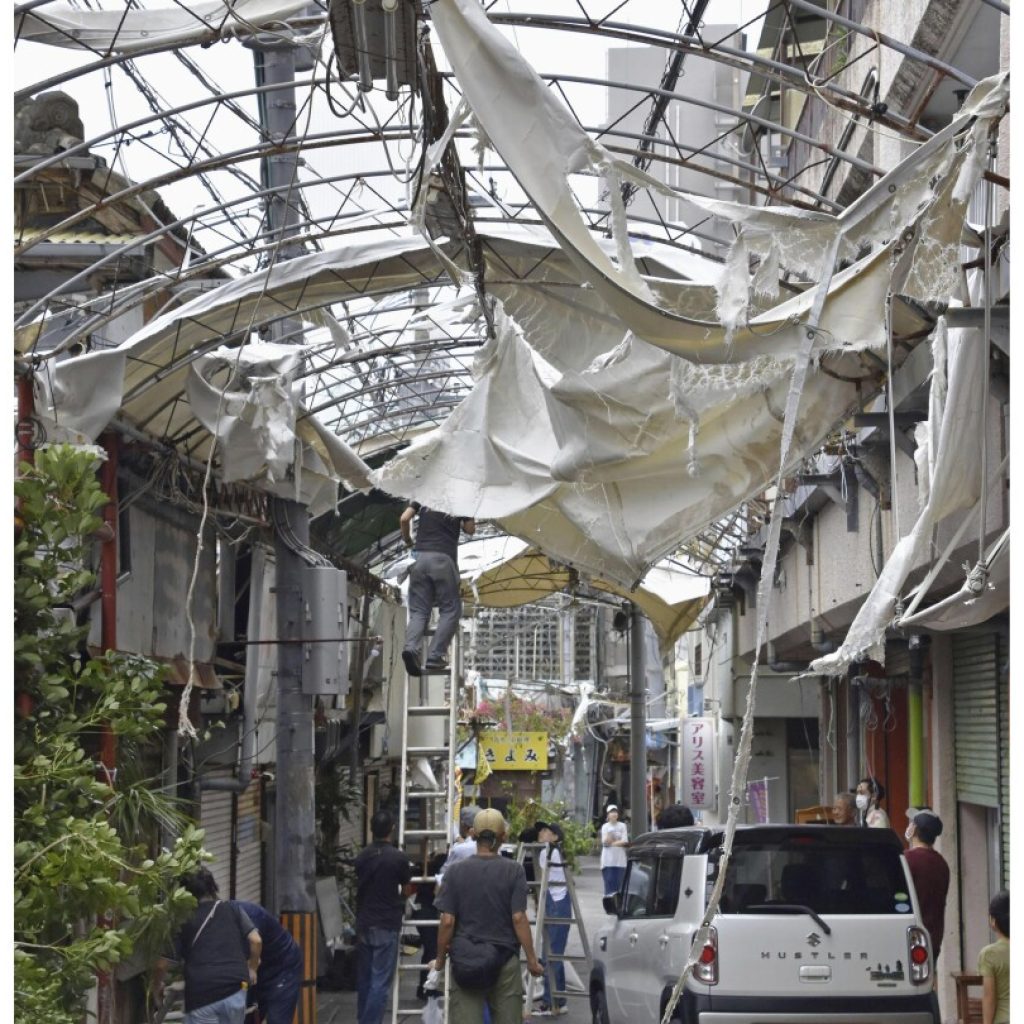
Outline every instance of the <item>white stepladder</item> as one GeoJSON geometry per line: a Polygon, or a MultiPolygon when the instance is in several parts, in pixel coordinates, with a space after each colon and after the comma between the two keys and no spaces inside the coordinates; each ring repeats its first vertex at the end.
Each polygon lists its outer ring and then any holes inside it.
{"type": "MultiPolygon", "coordinates": [[[[450,648],[449,669],[443,672],[424,672],[419,678],[406,676],[402,694],[400,791],[398,847],[406,852],[412,844],[419,848],[417,859],[423,870],[412,878],[413,883],[434,883],[437,876],[427,873],[427,864],[432,854],[445,852],[452,838],[456,792],[456,736],[461,662],[459,639],[457,632],[450,648]],[[413,827],[409,827],[410,818],[414,819],[413,827]]],[[[414,958],[404,954],[400,941],[397,967],[392,988],[392,1024],[408,1017],[422,1016],[425,1006],[412,1003],[401,982],[409,973],[423,971],[418,948],[414,958]]],[[[439,927],[439,916],[421,920],[407,917],[403,921],[403,932],[412,927],[439,927]]],[[[448,1019],[450,966],[446,964],[442,994],[445,1024],[448,1019]]]]}
{"type": "MultiPolygon", "coordinates": [[[[534,946],[547,971],[548,985],[552,1000],[580,996],[590,997],[585,983],[580,990],[569,988],[567,981],[565,989],[556,989],[554,967],[557,962],[573,967],[578,963],[583,966],[582,979],[589,978],[591,966],[590,949],[572,874],[559,843],[552,843],[550,848],[558,850],[565,865],[565,883],[571,902],[571,918],[557,920],[568,925],[571,933],[573,927],[577,928],[583,955],[570,953],[554,954],[551,950],[545,923],[546,897],[551,886],[550,877],[552,865],[550,854],[546,859],[539,879],[528,883],[528,889],[535,891],[537,900],[534,936],[534,946]]],[[[519,843],[516,859],[520,863],[524,863],[527,851],[533,851],[535,870],[539,862],[539,853],[549,844],[539,843],[519,843]]],[[[540,981],[528,974],[524,1012],[524,1021],[532,1019],[535,987],[540,981]]]]}

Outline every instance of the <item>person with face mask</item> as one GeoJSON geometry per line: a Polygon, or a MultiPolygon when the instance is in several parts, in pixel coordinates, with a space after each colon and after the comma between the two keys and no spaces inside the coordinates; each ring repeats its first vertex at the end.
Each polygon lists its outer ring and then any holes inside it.
{"type": "Polygon", "coordinates": [[[885,790],[881,783],[872,777],[865,777],[858,782],[855,799],[858,812],[858,817],[860,824],[875,828],[891,828],[888,815],[879,805],[879,801],[885,797],[885,790]]]}

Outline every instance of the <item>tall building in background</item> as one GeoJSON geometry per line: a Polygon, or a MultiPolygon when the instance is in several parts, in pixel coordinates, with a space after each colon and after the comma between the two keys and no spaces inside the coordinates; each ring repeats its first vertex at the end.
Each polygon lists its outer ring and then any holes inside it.
{"type": "MultiPolygon", "coordinates": [[[[716,61],[686,58],[662,122],[658,124],[649,172],[674,188],[724,200],[745,200],[742,171],[733,162],[739,160],[741,136],[735,111],[742,108],[748,74],[716,61]]],[[[609,89],[606,144],[627,159],[637,149],[652,107],[644,91],[658,87],[671,54],[663,48],[651,46],[609,47],[607,68],[609,81],[637,87],[635,92],[609,89]]],[[[709,221],[696,227],[693,212],[674,199],[641,191],[632,198],[630,216],[694,224],[706,250],[718,248],[707,239],[727,244],[731,239],[731,228],[709,221]]],[[[704,38],[742,49],[745,45],[743,36],[734,26],[708,25],[702,31],[704,38]]]]}

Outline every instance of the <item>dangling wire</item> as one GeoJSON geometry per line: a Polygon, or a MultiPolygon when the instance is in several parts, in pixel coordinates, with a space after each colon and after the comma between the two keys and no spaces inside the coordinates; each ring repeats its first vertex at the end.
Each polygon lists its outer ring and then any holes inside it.
{"type": "Polygon", "coordinates": [[[899,500],[898,477],[896,453],[896,433],[894,387],[893,324],[892,316],[893,294],[891,289],[886,298],[886,350],[887,372],[887,398],[889,430],[890,478],[890,499],[894,524],[894,542],[901,538],[901,522],[899,500]]]}

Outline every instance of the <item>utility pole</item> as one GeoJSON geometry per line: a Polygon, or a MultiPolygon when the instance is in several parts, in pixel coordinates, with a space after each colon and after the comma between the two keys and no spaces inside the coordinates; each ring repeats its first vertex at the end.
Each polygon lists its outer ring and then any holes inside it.
{"type": "MultiPolygon", "coordinates": [[[[303,979],[295,1024],[315,1024],[318,926],[315,894],[314,697],[303,691],[304,648],[302,644],[305,613],[303,549],[309,544],[309,519],[306,507],[295,501],[275,497],[273,507],[278,635],[277,656],[277,767],[275,796],[274,887],[276,910],[282,923],[303,950],[303,979]]],[[[260,124],[268,140],[282,145],[296,136],[296,97],[294,85],[298,47],[280,35],[255,36],[252,43],[257,84],[282,86],[261,94],[260,124]]],[[[280,262],[302,254],[301,244],[287,241],[298,232],[300,197],[297,155],[294,151],[273,153],[262,161],[262,176],[265,187],[273,190],[267,198],[266,233],[276,242],[271,262],[280,262]]],[[[276,342],[301,341],[301,324],[287,319],[273,322],[269,337],[276,342]]],[[[301,458],[297,442],[295,458],[301,458]]]]}
{"type": "Polygon", "coordinates": [[[639,607],[634,603],[630,605],[630,660],[629,664],[630,694],[630,831],[634,837],[649,829],[646,793],[646,708],[645,704],[646,688],[644,628],[644,617],[639,607]]]}

